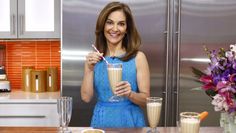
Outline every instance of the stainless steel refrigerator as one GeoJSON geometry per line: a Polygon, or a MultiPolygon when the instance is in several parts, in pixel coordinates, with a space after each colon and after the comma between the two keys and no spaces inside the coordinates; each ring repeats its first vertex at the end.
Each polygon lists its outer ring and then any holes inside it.
{"type": "MultiPolygon", "coordinates": [[[[175,126],[176,122],[179,118],[179,112],[188,111],[195,111],[197,112],[208,111],[210,116],[200,125],[205,126],[219,126],[219,113],[214,111],[213,107],[210,103],[211,99],[201,90],[196,88],[202,85],[195,81],[196,79],[191,71],[191,65],[204,70],[207,65],[207,56],[204,52],[203,45],[205,45],[211,49],[217,49],[220,47],[228,48],[229,44],[236,43],[236,26],[233,25],[236,23],[236,0],[143,0],[119,0],[128,4],[132,10],[137,27],[142,39],[142,45],[141,50],[146,54],[149,64],[151,75],[151,96],[159,96],[164,98],[163,102],[160,126],[175,126]]],[[[82,102],[80,95],[80,89],[83,76],[83,72],[85,57],[88,52],[93,50],[91,46],[95,38],[95,28],[97,16],[103,7],[110,1],[108,0],[63,0],[62,5],[62,83],[62,96],[73,96],[73,111],[70,126],[89,126],[92,115],[93,108],[96,101],[94,98],[89,104],[82,102]]]]}

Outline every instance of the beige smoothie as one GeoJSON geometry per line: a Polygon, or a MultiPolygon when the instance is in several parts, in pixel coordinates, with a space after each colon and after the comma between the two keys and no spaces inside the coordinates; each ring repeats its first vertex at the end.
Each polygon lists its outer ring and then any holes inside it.
{"type": "Polygon", "coordinates": [[[181,119],[181,133],[199,133],[200,121],[199,119],[189,118],[183,118],[185,119],[181,119]]]}
{"type": "Polygon", "coordinates": [[[149,124],[151,128],[154,128],[158,125],[160,117],[161,109],[161,103],[153,102],[149,103],[147,103],[147,112],[149,124]]]}
{"type": "Polygon", "coordinates": [[[113,93],[114,93],[117,83],[121,81],[122,79],[122,67],[120,68],[110,68],[112,67],[108,68],[108,74],[110,85],[112,89],[113,93]]]}

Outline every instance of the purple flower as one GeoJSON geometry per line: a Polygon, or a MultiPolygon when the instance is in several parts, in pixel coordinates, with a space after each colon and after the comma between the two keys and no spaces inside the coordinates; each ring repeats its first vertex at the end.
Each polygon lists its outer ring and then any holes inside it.
{"type": "Polygon", "coordinates": [[[211,70],[218,69],[219,65],[220,65],[216,57],[212,57],[211,60],[211,61],[210,65],[211,63],[210,67],[211,65],[211,70]]]}
{"type": "Polygon", "coordinates": [[[216,86],[218,82],[221,81],[221,76],[216,74],[217,75],[213,75],[213,82],[216,86]]]}

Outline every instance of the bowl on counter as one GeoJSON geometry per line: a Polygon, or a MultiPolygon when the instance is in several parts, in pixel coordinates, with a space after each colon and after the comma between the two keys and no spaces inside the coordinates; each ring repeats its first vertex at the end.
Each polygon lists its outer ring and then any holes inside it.
{"type": "Polygon", "coordinates": [[[84,129],[84,131],[83,129],[81,133],[105,133],[105,131],[101,129],[84,129]]]}

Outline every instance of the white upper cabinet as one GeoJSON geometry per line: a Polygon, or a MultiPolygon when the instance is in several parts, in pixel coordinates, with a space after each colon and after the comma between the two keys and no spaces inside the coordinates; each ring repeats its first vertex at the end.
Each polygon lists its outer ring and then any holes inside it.
{"type": "Polygon", "coordinates": [[[60,38],[60,0],[0,0],[0,38],[54,38],[60,38]]]}
{"type": "Polygon", "coordinates": [[[17,36],[17,5],[17,0],[0,0],[0,38],[16,38],[17,36]]]}

